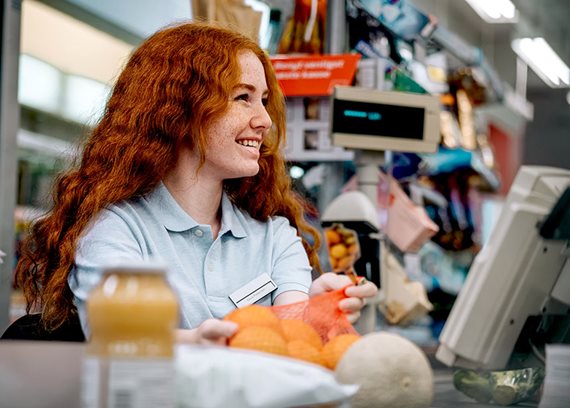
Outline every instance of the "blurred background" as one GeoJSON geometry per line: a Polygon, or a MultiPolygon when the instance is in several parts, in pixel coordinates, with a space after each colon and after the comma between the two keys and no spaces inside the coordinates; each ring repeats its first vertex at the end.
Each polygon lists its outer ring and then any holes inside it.
{"type": "MultiPolygon", "coordinates": [[[[395,154],[388,170],[409,196],[423,190],[422,207],[440,230],[416,253],[419,264],[412,277],[424,285],[434,307],[425,341],[434,340],[463,282],[473,258],[487,238],[503,200],[520,165],[533,163],[570,169],[570,71],[567,65],[570,61],[570,2],[563,0],[328,0],[245,0],[241,1],[137,0],[26,0],[3,2],[2,115],[0,178],[0,249],[6,253],[0,272],[0,327],[24,313],[22,297],[11,285],[12,271],[18,256],[18,244],[33,218],[50,208],[50,187],[56,174],[70,163],[82,139],[100,116],[115,78],[134,47],[159,28],[176,21],[211,16],[234,23],[247,15],[258,23],[251,33],[270,54],[329,54],[358,53],[361,57],[354,84],[373,88],[437,94],[447,115],[442,118],[442,148],[434,155],[395,154]]],[[[329,146],[325,95],[287,97],[289,116],[287,157],[296,187],[314,203],[313,217],[316,225],[323,210],[348,184],[355,172],[352,152],[329,146]],[[304,119],[297,120],[297,109],[304,119]]],[[[400,261],[404,263],[405,251],[398,252],[400,261]]],[[[242,27],[246,33],[253,26],[242,27]]]]}

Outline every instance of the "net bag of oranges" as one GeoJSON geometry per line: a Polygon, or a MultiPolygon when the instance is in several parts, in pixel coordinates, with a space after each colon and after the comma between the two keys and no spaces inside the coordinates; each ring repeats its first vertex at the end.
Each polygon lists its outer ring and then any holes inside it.
{"type": "Polygon", "coordinates": [[[238,330],[229,340],[229,347],[254,350],[297,359],[316,364],[333,370],[346,350],[360,337],[348,320],[343,312],[338,309],[338,302],[345,298],[344,289],[335,291],[312,297],[306,301],[280,306],[269,307],[257,305],[250,305],[230,312],[224,319],[238,323],[238,330]]]}
{"type": "Polygon", "coordinates": [[[352,274],[354,273],[354,264],[360,257],[361,253],[358,238],[356,231],[347,228],[341,223],[333,223],[333,225],[324,229],[324,235],[329,257],[330,266],[334,272],[352,274]]]}

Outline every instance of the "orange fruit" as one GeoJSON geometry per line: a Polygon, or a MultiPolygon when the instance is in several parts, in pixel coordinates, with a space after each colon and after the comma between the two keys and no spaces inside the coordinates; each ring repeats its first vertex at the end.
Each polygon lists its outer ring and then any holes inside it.
{"type": "Polygon", "coordinates": [[[349,246],[348,246],[347,250],[348,254],[353,255],[357,253],[358,251],[358,245],[354,244],[353,244],[349,246]]]}
{"type": "Polygon", "coordinates": [[[355,257],[350,255],[347,256],[342,258],[338,260],[337,265],[336,265],[338,270],[345,270],[349,267],[353,265],[355,261],[355,257]]]}
{"type": "Polygon", "coordinates": [[[339,243],[331,247],[329,251],[330,255],[330,257],[338,259],[345,257],[347,253],[347,247],[343,244],[339,243]]]}
{"type": "Polygon", "coordinates": [[[335,337],[328,342],[324,345],[321,351],[322,356],[325,362],[325,366],[333,370],[337,367],[336,366],[344,354],[350,347],[354,343],[360,339],[360,336],[355,334],[342,334],[335,337]]]}
{"type": "Polygon", "coordinates": [[[287,344],[288,353],[290,357],[295,358],[315,364],[325,366],[325,362],[318,348],[302,340],[291,340],[287,344]]]}
{"type": "Polygon", "coordinates": [[[322,348],[322,342],[320,336],[313,327],[301,320],[285,319],[281,321],[281,327],[283,335],[286,341],[289,342],[296,340],[300,340],[307,343],[313,347],[319,350],[322,348]]]}
{"type": "Polygon", "coordinates": [[[243,308],[237,309],[231,312],[224,317],[224,320],[228,320],[237,323],[239,328],[238,330],[253,326],[267,327],[272,329],[281,334],[281,326],[278,317],[267,307],[256,305],[250,305],[243,308]]]}
{"type": "Polygon", "coordinates": [[[288,354],[287,344],[281,335],[271,328],[258,326],[251,326],[239,330],[229,341],[229,346],[231,347],[254,350],[279,355],[287,356],[288,354]]]}
{"type": "Polygon", "coordinates": [[[328,245],[331,246],[337,244],[341,242],[341,236],[339,233],[332,229],[325,229],[325,238],[328,245]]]}

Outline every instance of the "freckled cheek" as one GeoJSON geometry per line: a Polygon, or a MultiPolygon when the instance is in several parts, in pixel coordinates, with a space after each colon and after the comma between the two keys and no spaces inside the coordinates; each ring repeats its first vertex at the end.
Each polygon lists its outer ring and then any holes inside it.
{"type": "Polygon", "coordinates": [[[230,121],[226,121],[222,122],[219,122],[216,126],[211,128],[210,133],[210,137],[209,144],[213,147],[218,147],[218,148],[226,146],[231,143],[235,141],[236,132],[235,127],[230,121]]]}
{"type": "Polygon", "coordinates": [[[249,120],[248,116],[236,110],[229,112],[226,116],[218,119],[209,130],[209,142],[210,146],[219,148],[221,147],[228,146],[232,143],[235,143],[235,139],[243,132],[247,131],[249,120]]]}

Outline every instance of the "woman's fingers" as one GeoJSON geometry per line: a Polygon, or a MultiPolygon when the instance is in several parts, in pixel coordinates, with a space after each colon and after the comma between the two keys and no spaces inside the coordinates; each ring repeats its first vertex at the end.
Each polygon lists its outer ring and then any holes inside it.
{"type": "Polygon", "coordinates": [[[314,296],[344,288],[344,294],[348,297],[341,300],[338,305],[340,310],[344,312],[350,323],[355,323],[360,316],[360,312],[366,303],[366,299],[376,296],[378,289],[376,285],[371,282],[355,285],[348,276],[330,272],[322,275],[313,281],[310,290],[310,296],[314,296]]]}
{"type": "Polygon", "coordinates": [[[345,295],[349,297],[369,298],[377,295],[378,290],[377,286],[373,283],[368,281],[364,284],[355,286],[350,286],[345,289],[345,295]]]}
{"type": "Polygon", "coordinates": [[[365,305],[367,299],[377,296],[378,288],[371,282],[367,282],[357,286],[350,286],[345,289],[345,294],[347,298],[340,301],[339,306],[340,310],[344,311],[349,322],[353,324],[357,322],[360,316],[360,312],[365,305]]]}
{"type": "Polygon", "coordinates": [[[236,323],[228,321],[224,321],[216,319],[206,319],[198,328],[198,340],[200,344],[226,344],[227,339],[233,335],[237,331],[238,327],[236,323]]]}
{"type": "Polygon", "coordinates": [[[352,324],[356,323],[360,317],[361,313],[359,310],[358,312],[348,313],[346,315],[347,320],[352,324]]]}
{"type": "Polygon", "coordinates": [[[340,310],[348,314],[360,311],[363,307],[364,305],[364,300],[360,298],[356,297],[349,297],[339,301],[338,305],[340,310]]]}
{"type": "Polygon", "coordinates": [[[323,274],[313,281],[310,290],[310,296],[313,296],[336,290],[340,289],[346,286],[351,284],[353,282],[347,276],[343,275],[339,275],[333,272],[329,272],[323,274]]]}
{"type": "Polygon", "coordinates": [[[180,343],[193,344],[208,344],[225,345],[230,337],[237,331],[238,327],[236,323],[228,321],[224,321],[216,319],[207,319],[200,324],[197,328],[191,329],[180,329],[176,330],[176,341],[180,343]]]}
{"type": "Polygon", "coordinates": [[[235,322],[223,321],[216,319],[207,319],[194,329],[176,329],[176,341],[180,343],[193,344],[210,344],[225,345],[227,341],[237,330],[238,326],[235,322]]]}

